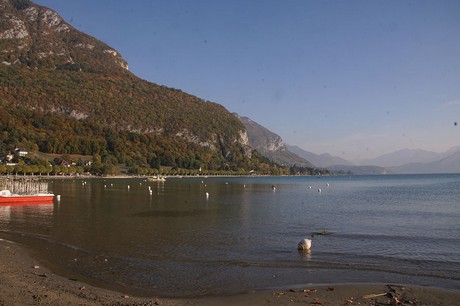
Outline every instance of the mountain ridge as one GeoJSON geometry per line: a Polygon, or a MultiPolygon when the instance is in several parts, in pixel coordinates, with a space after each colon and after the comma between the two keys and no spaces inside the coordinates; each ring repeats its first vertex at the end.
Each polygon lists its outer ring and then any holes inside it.
{"type": "Polygon", "coordinates": [[[120,73],[128,70],[128,65],[118,51],[99,40],[76,29],[62,19],[60,15],[53,10],[25,0],[0,0],[0,7],[3,13],[0,34],[0,45],[2,49],[0,56],[0,62],[4,65],[24,65],[31,69],[47,68],[54,69],[100,72],[120,73]]]}
{"type": "Polygon", "coordinates": [[[115,49],[100,41],[75,29],[62,19],[55,11],[26,0],[0,0],[0,110],[0,137],[1,142],[0,153],[5,154],[20,145],[28,150],[64,154],[99,154],[105,164],[124,163],[131,166],[150,167],[161,165],[173,167],[199,168],[219,170],[258,169],[262,163],[264,169],[271,168],[271,164],[249,146],[247,134],[243,124],[220,104],[202,99],[179,90],[143,80],[129,72],[127,63],[115,49]]]}
{"type": "Polygon", "coordinates": [[[328,153],[318,154],[305,150],[297,146],[287,145],[288,149],[298,155],[308,160],[313,164],[318,167],[327,168],[333,166],[340,165],[353,166],[352,163],[342,158],[332,155],[328,153]]]}
{"type": "MultiPolygon", "coordinates": [[[[438,173],[460,173],[460,150],[454,150],[452,154],[447,154],[453,151],[449,150],[445,152],[447,155],[437,160],[429,162],[424,163],[420,162],[408,163],[398,166],[393,167],[389,167],[389,169],[392,173],[409,174],[415,174],[438,173]]],[[[440,154],[443,156],[444,154],[440,154]]]]}
{"type": "Polygon", "coordinates": [[[235,117],[239,119],[245,127],[248,135],[249,144],[261,154],[267,158],[282,165],[293,166],[295,165],[301,167],[315,167],[312,163],[289,150],[280,136],[264,127],[248,117],[239,115],[234,113],[235,117]]]}
{"type": "Polygon", "coordinates": [[[382,155],[376,157],[376,158],[365,160],[359,164],[372,164],[377,166],[386,167],[394,167],[404,165],[404,164],[417,162],[418,163],[426,163],[435,161],[440,159],[449,155],[447,152],[439,153],[434,152],[421,149],[411,149],[405,148],[399,150],[382,155]]]}

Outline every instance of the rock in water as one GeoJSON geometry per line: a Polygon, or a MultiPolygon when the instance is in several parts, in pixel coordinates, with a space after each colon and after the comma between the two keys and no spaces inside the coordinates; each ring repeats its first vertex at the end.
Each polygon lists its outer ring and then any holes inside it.
{"type": "Polygon", "coordinates": [[[311,245],[312,241],[309,239],[302,239],[298,244],[298,250],[302,250],[307,251],[311,249],[311,245]]]}

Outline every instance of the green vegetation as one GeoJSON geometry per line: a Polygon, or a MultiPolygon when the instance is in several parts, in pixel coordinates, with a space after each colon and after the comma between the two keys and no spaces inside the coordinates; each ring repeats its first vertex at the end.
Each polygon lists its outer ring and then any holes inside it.
{"type": "Polygon", "coordinates": [[[316,170],[308,168],[290,170],[279,166],[239,142],[240,133],[244,128],[239,120],[218,104],[205,101],[177,90],[143,81],[129,74],[122,76],[109,76],[78,71],[55,71],[45,70],[31,71],[14,67],[0,67],[0,156],[4,156],[18,147],[34,153],[41,152],[51,154],[76,154],[97,157],[93,166],[83,170],[97,174],[116,174],[122,171],[137,174],[154,174],[168,171],[175,174],[198,174],[201,167],[202,173],[215,174],[247,174],[252,170],[259,174],[316,174],[316,170]]]}
{"type": "MultiPolygon", "coordinates": [[[[291,170],[279,166],[263,157],[241,140],[245,129],[240,121],[219,104],[207,101],[181,91],[142,80],[126,70],[127,64],[118,52],[104,43],[75,29],[52,12],[27,0],[12,0],[4,3],[5,17],[0,24],[0,33],[11,30],[14,20],[22,20],[28,33],[0,40],[0,94],[0,157],[5,156],[17,148],[26,150],[31,154],[21,158],[16,157],[16,163],[13,170],[4,164],[0,168],[0,173],[37,174],[64,174],[88,172],[100,175],[107,175],[123,173],[144,174],[246,174],[255,172],[259,174],[290,174],[291,170]],[[32,18],[23,10],[31,5],[37,13],[36,18],[32,18]],[[74,155],[85,156],[80,160],[67,157],[74,155]]],[[[291,173],[314,172],[314,169],[293,169],[291,173]]]]}

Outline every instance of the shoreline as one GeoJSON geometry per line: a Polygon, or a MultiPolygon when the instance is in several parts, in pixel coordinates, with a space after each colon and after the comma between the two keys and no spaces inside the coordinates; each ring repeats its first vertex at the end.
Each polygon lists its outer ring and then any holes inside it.
{"type": "Polygon", "coordinates": [[[309,285],[293,288],[263,290],[234,295],[184,298],[140,297],[129,296],[128,294],[96,287],[52,272],[29,253],[26,247],[0,237],[0,257],[2,261],[0,268],[0,305],[60,305],[64,304],[73,305],[193,305],[290,305],[297,303],[320,306],[331,305],[398,305],[431,305],[460,305],[460,290],[455,290],[429,287],[407,286],[396,284],[359,284],[309,285]]]}

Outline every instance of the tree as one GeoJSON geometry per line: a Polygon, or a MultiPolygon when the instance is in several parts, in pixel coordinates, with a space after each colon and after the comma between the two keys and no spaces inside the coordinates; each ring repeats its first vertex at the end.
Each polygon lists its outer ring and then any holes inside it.
{"type": "Polygon", "coordinates": [[[61,170],[60,167],[60,166],[55,165],[53,166],[52,167],[52,171],[50,171],[54,174],[52,175],[56,175],[59,174],[61,170]]]}
{"type": "Polygon", "coordinates": [[[103,170],[103,165],[101,161],[101,156],[98,154],[94,154],[93,157],[91,167],[91,171],[94,173],[98,174],[102,174],[103,170]]]}

